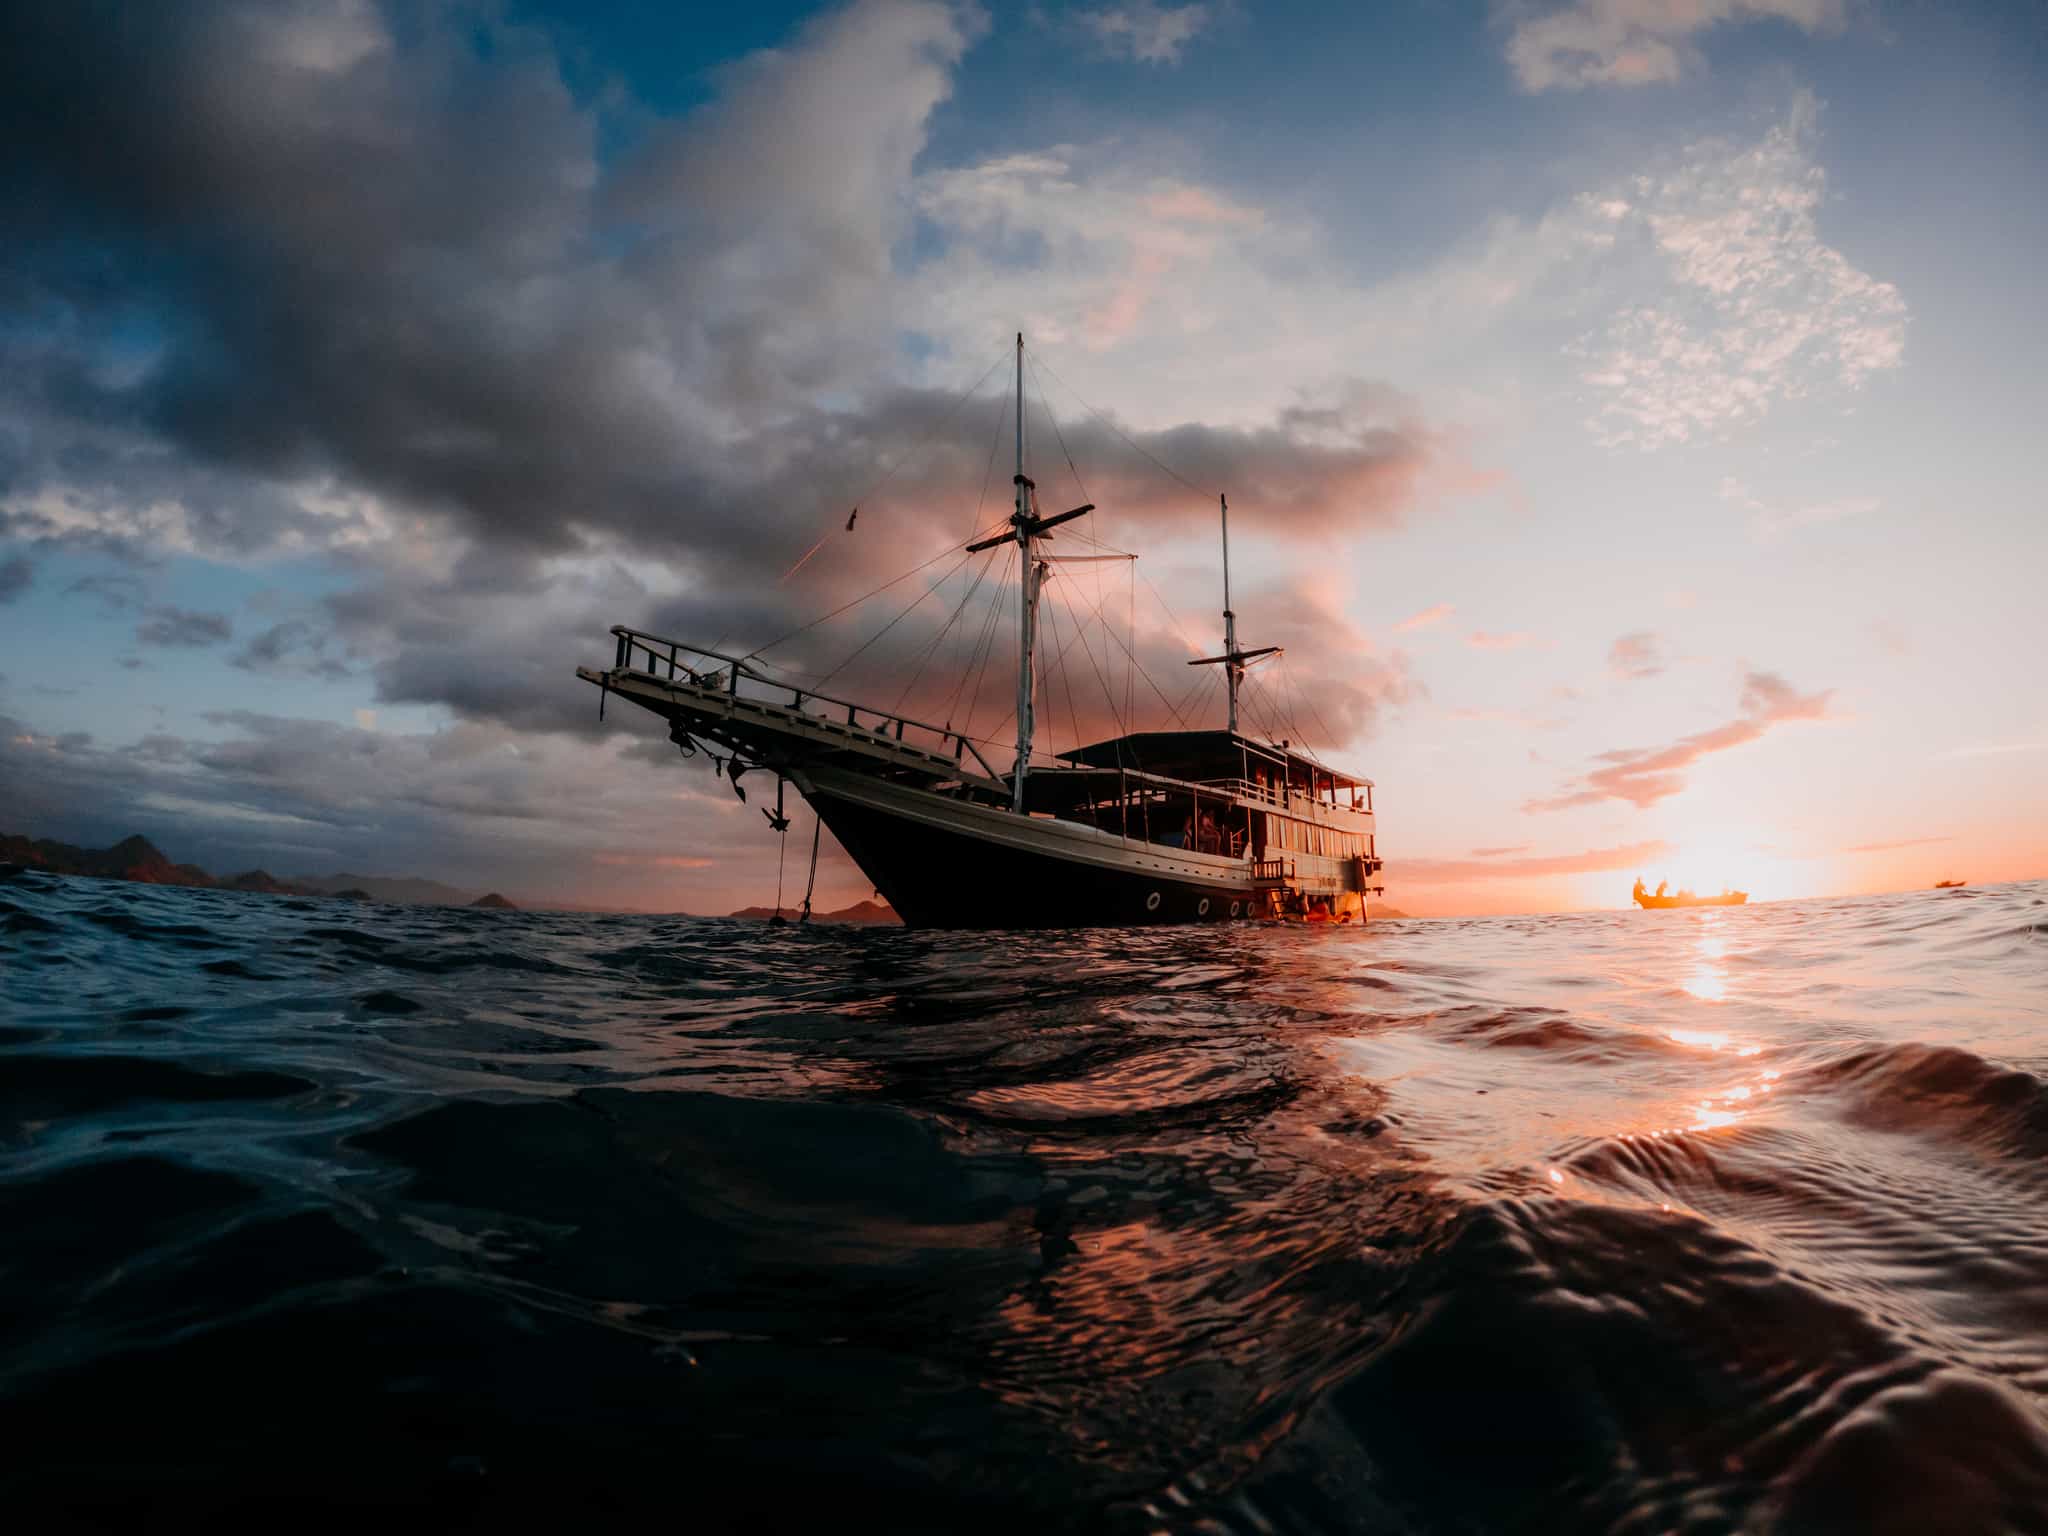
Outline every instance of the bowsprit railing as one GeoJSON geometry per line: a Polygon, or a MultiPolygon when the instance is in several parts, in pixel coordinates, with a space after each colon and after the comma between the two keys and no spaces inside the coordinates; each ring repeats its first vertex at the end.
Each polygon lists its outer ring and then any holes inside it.
{"type": "Polygon", "coordinates": [[[735,656],[615,624],[611,630],[617,640],[615,669],[637,671],[657,680],[684,681],[697,688],[723,692],[736,699],[766,702],[809,715],[806,704],[821,704],[844,710],[847,726],[886,739],[904,742],[908,730],[938,739],[941,752],[957,762],[968,753],[986,776],[999,782],[1008,778],[989,764],[973,738],[949,727],[935,726],[776,679],[749,665],[750,658],[735,656]],[[646,667],[635,665],[644,656],[646,667]]]}

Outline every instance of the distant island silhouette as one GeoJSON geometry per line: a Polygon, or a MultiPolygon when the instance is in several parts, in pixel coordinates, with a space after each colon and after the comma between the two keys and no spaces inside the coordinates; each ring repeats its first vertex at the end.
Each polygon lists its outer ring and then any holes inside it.
{"type": "MultiPolygon", "coordinates": [[[[902,919],[887,905],[870,900],[862,900],[844,908],[828,911],[812,911],[812,922],[860,925],[898,925],[902,919]]],[[[766,906],[748,906],[728,914],[733,919],[767,920],[777,915],[777,909],[766,906]]],[[[780,908],[780,914],[785,920],[795,922],[802,916],[799,908],[780,908]]]]}
{"type": "Polygon", "coordinates": [[[220,878],[193,864],[177,863],[145,837],[135,834],[105,849],[90,849],[51,839],[34,839],[18,834],[0,834],[0,862],[54,874],[289,897],[315,897],[410,904],[465,906],[498,910],[519,910],[516,904],[495,891],[482,896],[422,877],[380,877],[349,873],[281,879],[260,868],[220,878]]]}

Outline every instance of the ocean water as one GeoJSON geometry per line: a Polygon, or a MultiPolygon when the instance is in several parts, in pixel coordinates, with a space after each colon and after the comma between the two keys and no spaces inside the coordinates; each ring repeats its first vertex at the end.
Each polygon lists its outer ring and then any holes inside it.
{"type": "Polygon", "coordinates": [[[2048,883],[1692,912],[1374,924],[1368,930],[1254,927],[976,935],[375,906],[26,876],[0,892],[0,1508],[56,1508],[88,1526],[364,1512],[407,1500],[447,1527],[633,1517],[682,1528],[968,1530],[1939,1532],[2048,1529],[2048,883]]]}

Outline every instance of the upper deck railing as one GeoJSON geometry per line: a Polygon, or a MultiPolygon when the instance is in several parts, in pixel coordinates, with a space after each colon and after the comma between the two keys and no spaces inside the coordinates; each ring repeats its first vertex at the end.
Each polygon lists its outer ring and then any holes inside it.
{"type": "Polygon", "coordinates": [[[652,677],[686,681],[697,688],[718,690],[737,700],[755,703],[767,702],[809,715],[808,702],[844,709],[847,726],[902,743],[909,731],[938,739],[941,752],[957,762],[968,753],[986,776],[1002,782],[1008,776],[990,765],[973,738],[951,728],[918,721],[898,713],[884,711],[768,676],[750,665],[747,657],[736,656],[616,624],[611,631],[617,639],[616,668],[641,671],[652,677]],[[648,663],[643,669],[634,662],[643,655],[648,663]],[[753,692],[743,692],[743,684],[754,684],[753,692]],[[694,665],[693,660],[714,665],[694,665]]]}
{"type": "Polygon", "coordinates": [[[1215,790],[1234,797],[1263,802],[1294,814],[1302,814],[1311,808],[1363,816],[1372,813],[1364,806],[1353,807],[1304,793],[1294,793],[1277,784],[1264,784],[1240,778],[1220,778],[1199,781],[1199,788],[1215,790]]]}

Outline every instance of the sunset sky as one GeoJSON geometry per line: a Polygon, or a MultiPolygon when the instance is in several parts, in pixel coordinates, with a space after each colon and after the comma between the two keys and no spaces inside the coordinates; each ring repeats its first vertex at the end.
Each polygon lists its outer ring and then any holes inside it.
{"type": "MultiPolygon", "coordinates": [[[[777,844],[760,817],[636,709],[598,705],[573,668],[609,660],[611,623],[756,647],[964,541],[1008,498],[1003,366],[968,395],[1021,329],[1034,353],[1027,444],[1050,511],[1094,499],[1088,536],[1142,558],[1056,577],[1055,639],[1087,638],[1123,708],[1120,635],[1177,705],[1221,640],[1214,492],[1228,492],[1240,637],[1288,648],[1253,696],[1262,716],[1376,782],[1389,900],[1417,914],[1621,905],[1634,875],[1776,898],[2048,875],[2048,508],[2041,463],[2048,436],[2048,8],[1847,0],[1612,0],[1486,5],[859,3],[845,7],[203,0],[167,7],[49,1],[0,19],[0,829],[102,844],[136,830],[214,871],[414,873],[534,899],[709,912],[773,898],[777,844]]],[[[834,690],[1000,725],[1015,616],[1006,613],[982,700],[958,690],[1001,553],[957,626],[941,630],[983,566],[970,563],[834,680],[834,690]]],[[[885,625],[931,578],[917,578],[768,654],[820,675],[885,625]]],[[[1041,711],[1052,747],[1117,729],[1077,644],[1041,711]]],[[[869,894],[835,849],[821,872],[822,905],[869,894]]],[[[789,838],[796,888],[811,824],[806,811],[789,838]]],[[[1168,712],[1135,678],[1136,725],[1168,712]]]]}

